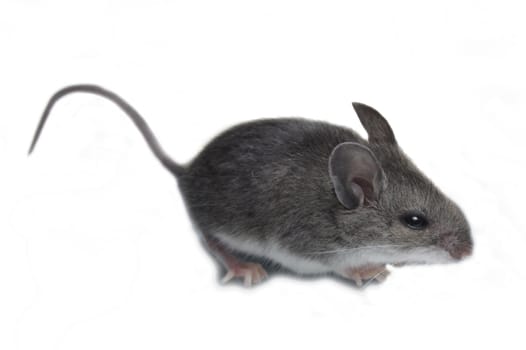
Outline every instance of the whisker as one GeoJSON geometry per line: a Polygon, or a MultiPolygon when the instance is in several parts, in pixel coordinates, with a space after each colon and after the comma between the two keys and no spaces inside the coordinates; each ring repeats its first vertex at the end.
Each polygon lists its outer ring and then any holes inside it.
{"type": "Polygon", "coordinates": [[[425,245],[420,245],[416,246],[408,244],[386,244],[384,245],[375,245],[359,247],[347,248],[337,249],[333,250],[319,251],[309,252],[309,254],[316,255],[332,254],[339,253],[343,253],[364,250],[368,249],[381,248],[399,247],[406,248],[416,248],[429,247],[425,245]]]}
{"type": "Polygon", "coordinates": [[[310,254],[314,254],[319,255],[328,254],[339,253],[355,251],[365,249],[383,248],[392,247],[409,247],[409,245],[399,244],[387,244],[385,245],[377,245],[358,247],[350,248],[346,248],[331,250],[310,252],[310,254]]]}
{"type": "Polygon", "coordinates": [[[381,275],[384,271],[380,271],[371,278],[364,284],[362,288],[365,288],[366,287],[374,281],[375,281],[377,277],[381,275]]]}

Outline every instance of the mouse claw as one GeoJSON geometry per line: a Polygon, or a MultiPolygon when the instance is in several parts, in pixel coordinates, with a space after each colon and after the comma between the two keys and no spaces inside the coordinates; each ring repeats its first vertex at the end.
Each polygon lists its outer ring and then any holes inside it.
{"type": "Polygon", "coordinates": [[[221,280],[221,284],[225,284],[231,280],[235,277],[235,274],[231,271],[229,270],[221,280]]]}
{"type": "Polygon", "coordinates": [[[363,282],[361,278],[358,276],[354,277],[351,278],[351,280],[357,285],[355,286],[361,287],[363,286],[363,282]]]}
{"type": "Polygon", "coordinates": [[[251,287],[252,285],[252,275],[250,274],[246,274],[244,277],[244,286],[247,287],[251,287]]]}

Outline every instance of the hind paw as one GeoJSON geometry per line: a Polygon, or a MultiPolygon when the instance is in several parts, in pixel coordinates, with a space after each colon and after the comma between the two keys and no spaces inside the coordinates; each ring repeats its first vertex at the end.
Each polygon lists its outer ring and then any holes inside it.
{"type": "Polygon", "coordinates": [[[234,264],[229,264],[227,273],[226,274],[221,281],[221,283],[226,283],[234,278],[242,278],[246,287],[250,287],[254,285],[259,283],[268,276],[267,273],[261,265],[256,263],[244,262],[238,261],[234,264]]]}

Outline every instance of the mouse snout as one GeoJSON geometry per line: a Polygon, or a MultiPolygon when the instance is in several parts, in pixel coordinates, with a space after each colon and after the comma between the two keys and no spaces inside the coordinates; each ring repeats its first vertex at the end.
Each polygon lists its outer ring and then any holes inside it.
{"type": "Polygon", "coordinates": [[[468,234],[464,239],[457,234],[451,232],[441,235],[438,241],[438,245],[444,249],[456,260],[460,260],[466,258],[472,254],[473,244],[468,234]]]}

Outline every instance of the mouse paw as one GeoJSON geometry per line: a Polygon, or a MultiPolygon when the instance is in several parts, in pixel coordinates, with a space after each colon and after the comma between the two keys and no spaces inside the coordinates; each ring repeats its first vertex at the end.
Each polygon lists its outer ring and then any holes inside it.
{"type": "Polygon", "coordinates": [[[246,262],[236,262],[236,264],[232,264],[228,267],[228,271],[221,281],[221,283],[226,283],[234,278],[238,277],[243,278],[245,287],[249,287],[260,282],[267,277],[268,277],[267,273],[261,265],[256,263],[246,262]]]}
{"type": "Polygon", "coordinates": [[[257,263],[247,262],[240,260],[226,249],[219,241],[205,237],[205,241],[207,245],[216,257],[220,260],[227,271],[226,275],[222,278],[221,283],[226,283],[234,278],[243,278],[245,287],[249,287],[260,282],[269,276],[261,265],[257,263]]]}
{"type": "Polygon", "coordinates": [[[361,267],[357,267],[347,268],[337,273],[343,277],[352,280],[356,285],[360,287],[364,286],[364,281],[368,280],[371,281],[384,282],[389,274],[391,273],[387,270],[385,265],[366,265],[361,267]]]}

